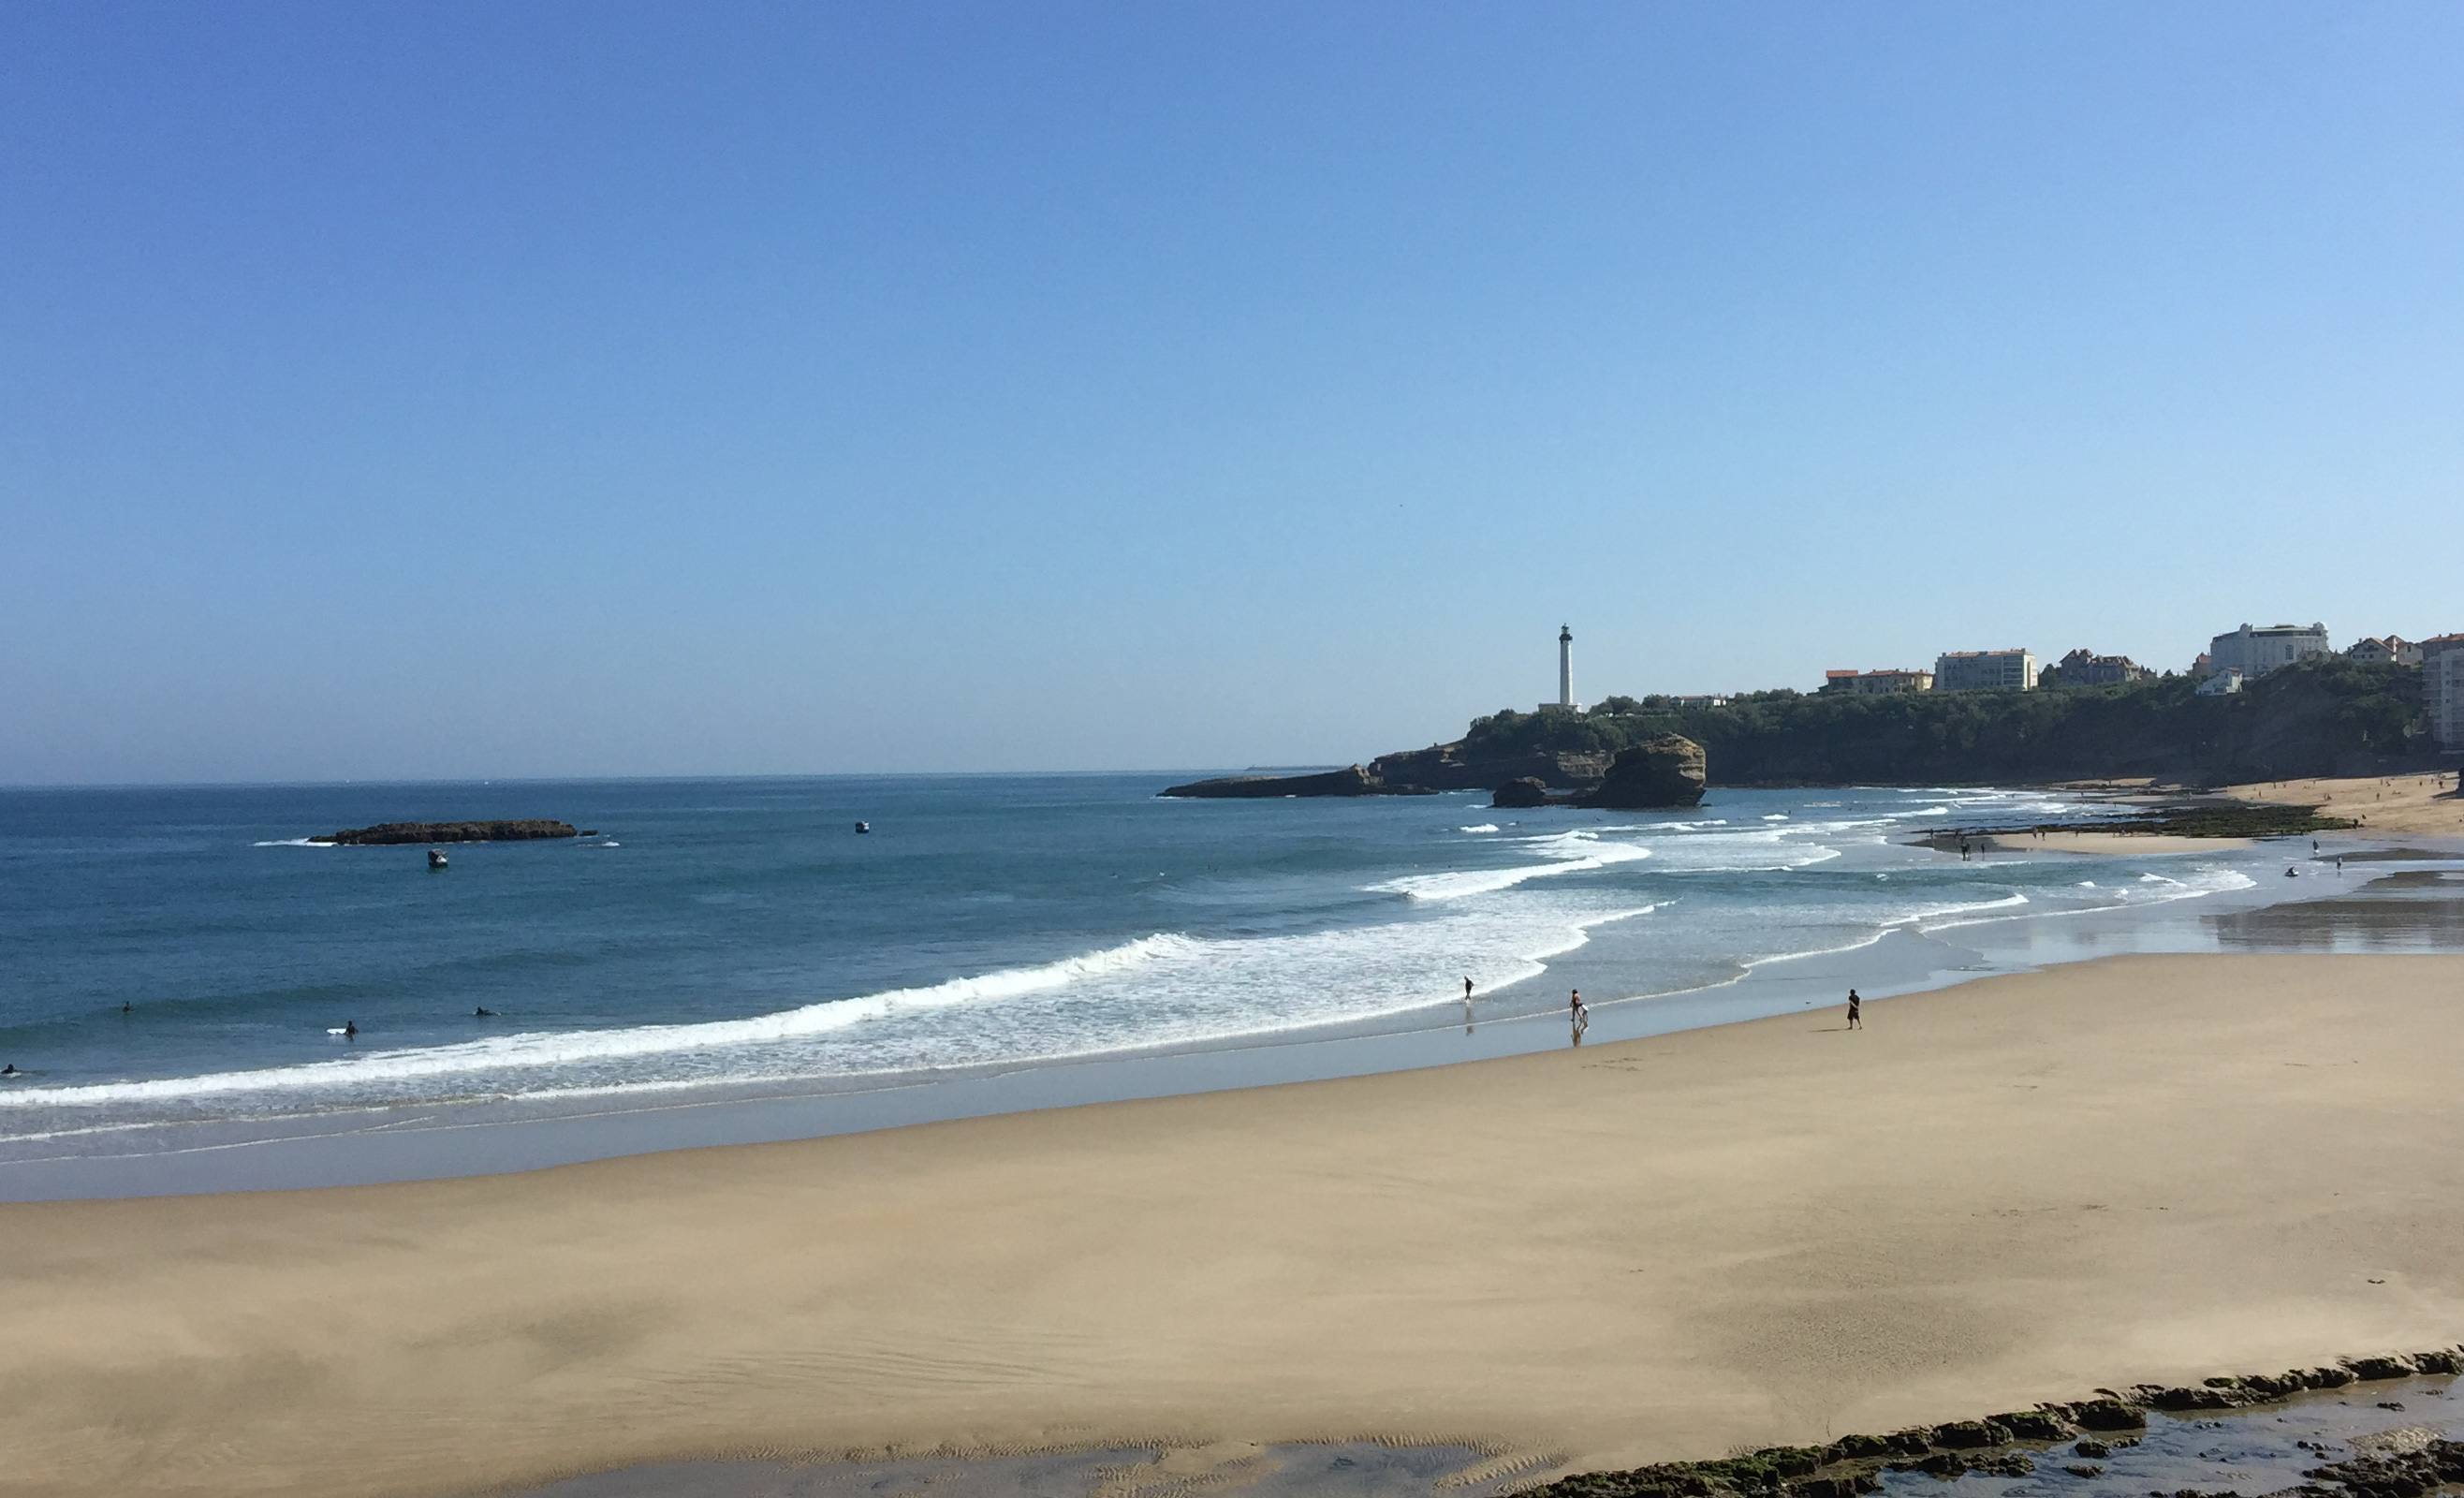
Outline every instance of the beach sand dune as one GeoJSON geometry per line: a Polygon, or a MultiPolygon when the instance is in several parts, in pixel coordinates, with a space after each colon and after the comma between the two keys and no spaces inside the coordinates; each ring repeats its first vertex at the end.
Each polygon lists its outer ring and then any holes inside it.
{"type": "Polygon", "coordinates": [[[829,1139],[616,1159],[519,1176],[291,1193],[0,1206],[0,1493],[499,1493],[581,1470],[663,1458],[1377,1437],[1448,1439],[1581,1466],[1619,1465],[1987,1413],[2132,1378],[2173,1380],[2456,1342],[2464,1314],[2464,958],[2270,956],[2120,958],[1870,1004],[1865,1033],[1843,1033],[1838,1011],[1404,1074],[979,1119],[829,1139]]]}

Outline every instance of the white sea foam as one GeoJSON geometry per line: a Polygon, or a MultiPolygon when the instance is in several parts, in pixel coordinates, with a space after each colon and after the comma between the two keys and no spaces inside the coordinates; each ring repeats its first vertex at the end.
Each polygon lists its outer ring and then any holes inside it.
{"type": "Polygon", "coordinates": [[[1463,870],[1405,876],[1366,886],[1371,892],[1399,893],[1414,901],[1451,901],[1506,891],[1532,879],[1575,873],[1652,857],[1654,850],[1622,843],[1604,842],[1586,829],[1522,840],[1535,850],[1557,854],[1549,862],[1498,868],[1463,870]]]}
{"type": "Polygon", "coordinates": [[[1184,936],[1161,934],[1057,962],[1001,971],[933,985],[825,1002],[740,1020],[571,1031],[516,1033],[471,1042],[412,1049],[370,1050],[334,1061],[143,1081],[106,1083],[0,1093],[0,1106],[90,1104],[282,1090],[323,1090],[373,1083],[561,1066],[745,1046],[822,1035],[903,1011],[994,1002],[1046,991],[1138,965],[1161,957],[1185,955],[1199,945],[1184,936]]]}
{"type": "Polygon", "coordinates": [[[252,846],[259,848],[289,847],[317,848],[330,848],[341,846],[330,842],[302,837],[291,839],[255,841],[252,846]]]}
{"type": "Polygon", "coordinates": [[[1467,834],[1483,834],[1495,833],[1500,830],[1499,826],[1494,823],[1465,826],[1461,826],[1459,830],[1467,834]]]}

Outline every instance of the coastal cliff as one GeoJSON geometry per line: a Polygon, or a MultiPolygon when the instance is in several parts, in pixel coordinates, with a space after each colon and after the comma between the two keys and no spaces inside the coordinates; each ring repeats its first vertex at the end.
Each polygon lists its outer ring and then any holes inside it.
{"type": "Polygon", "coordinates": [[[2377,773],[2435,761],[2422,734],[2420,669],[2330,657],[2280,668],[2235,694],[2201,697],[2189,677],[2172,676],[2113,686],[1863,695],[1761,692],[1713,707],[1678,707],[1662,698],[1612,697],[1592,710],[1505,711],[1474,720],[1458,741],[1387,754],[1331,776],[1235,778],[1171,788],[1164,795],[1287,796],[1394,794],[1517,786],[1502,806],[1583,799],[1602,790],[1620,753],[1673,735],[1698,747],[1724,785],[2025,783],[2146,777],[2198,786],[2377,773]]]}

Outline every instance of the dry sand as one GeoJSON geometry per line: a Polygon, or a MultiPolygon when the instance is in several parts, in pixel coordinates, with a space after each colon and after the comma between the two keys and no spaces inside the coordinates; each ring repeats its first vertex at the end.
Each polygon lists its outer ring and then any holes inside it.
{"type": "Polygon", "coordinates": [[[701,1454],[1369,1436],[1475,1439],[1495,1449],[1602,1466],[1989,1412],[2129,1379],[2176,1379],[2455,1342],[2464,1315],[2464,957],[2208,957],[2119,958],[1871,1004],[1866,1033],[1842,1033],[1839,1011],[1418,1072],[948,1123],[857,1136],[626,1158],[515,1177],[279,1194],[0,1206],[0,1493],[400,1494],[489,1491],[627,1461],[701,1454]]]}
{"type": "Polygon", "coordinates": [[[2431,835],[2464,838],[2464,800],[2455,797],[2455,772],[2404,776],[2285,781],[2226,787],[2225,793],[2243,800],[2318,805],[2322,814],[2358,819],[2368,836],[2431,835]]]}

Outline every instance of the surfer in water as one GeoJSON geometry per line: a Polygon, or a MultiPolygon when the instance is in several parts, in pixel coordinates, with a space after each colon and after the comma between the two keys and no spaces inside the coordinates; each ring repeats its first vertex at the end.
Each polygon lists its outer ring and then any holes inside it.
{"type": "Polygon", "coordinates": [[[482,1006],[474,1008],[473,1018],[489,1018],[497,1017],[497,1012],[482,1006]]]}

